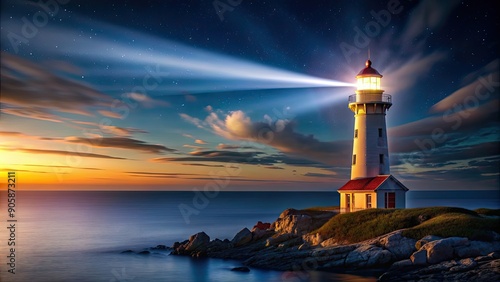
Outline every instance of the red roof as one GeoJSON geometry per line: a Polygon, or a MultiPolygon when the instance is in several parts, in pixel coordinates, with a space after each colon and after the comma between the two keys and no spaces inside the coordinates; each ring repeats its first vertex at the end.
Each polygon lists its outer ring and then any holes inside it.
{"type": "Polygon", "coordinates": [[[383,175],[385,176],[380,176],[367,178],[357,179],[348,181],[345,185],[338,189],[338,191],[349,191],[358,190],[373,191],[377,189],[386,179],[390,177],[390,175],[383,175]]]}

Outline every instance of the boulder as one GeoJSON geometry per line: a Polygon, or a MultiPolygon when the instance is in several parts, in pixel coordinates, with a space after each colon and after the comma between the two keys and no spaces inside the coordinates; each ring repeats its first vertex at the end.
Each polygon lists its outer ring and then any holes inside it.
{"type": "Polygon", "coordinates": [[[233,246],[240,246],[250,242],[252,239],[252,232],[247,228],[243,228],[242,230],[237,233],[234,237],[231,242],[235,245],[233,246]]]}
{"type": "Polygon", "coordinates": [[[409,238],[402,236],[402,231],[398,230],[398,231],[393,232],[379,238],[379,244],[389,251],[394,254],[397,260],[406,259],[417,249],[415,249],[416,239],[409,238]]]}
{"type": "Polygon", "coordinates": [[[470,245],[459,246],[455,248],[454,252],[456,257],[464,258],[468,258],[480,256],[484,256],[488,254],[493,251],[497,251],[500,250],[500,242],[492,242],[474,241],[470,241],[470,245]]]}
{"type": "Polygon", "coordinates": [[[315,211],[288,209],[281,213],[279,217],[276,221],[272,223],[271,228],[275,230],[278,233],[290,233],[296,235],[303,235],[308,233],[320,227],[336,214],[335,212],[325,211],[321,212],[315,211]]]}
{"type": "Polygon", "coordinates": [[[274,228],[276,232],[283,233],[288,233],[298,235],[302,235],[311,231],[312,219],[310,216],[302,214],[298,215],[288,215],[282,218],[277,219],[274,224],[274,228]]]}
{"type": "Polygon", "coordinates": [[[200,232],[198,233],[193,235],[189,238],[189,242],[184,246],[184,250],[185,252],[206,251],[208,243],[210,242],[210,237],[204,232],[200,232]]]}
{"type": "Polygon", "coordinates": [[[421,247],[421,251],[423,249],[427,250],[427,262],[431,264],[436,264],[448,260],[452,259],[454,256],[454,247],[467,245],[469,242],[467,238],[457,237],[450,237],[448,238],[442,239],[434,241],[427,243],[421,247]]]}
{"type": "Polygon", "coordinates": [[[418,250],[424,245],[427,243],[438,240],[443,239],[443,238],[438,236],[432,235],[428,235],[424,237],[416,242],[415,246],[416,250],[418,250]]]}
{"type": "Polygon", "coordinates": [[[415,252],[410,256],[410,259],[413,265],[423,265],[427,263],[427,250],[423,249],[420,250],[415,252]]]}
{"type": "Polygon", "coordinates": [[[372,245],[362,245],[357,248],[348,254],[345,260],[345,266],[352,267],[366,267],[379,266],[384,265],[390,262],[392,258],[392,253],[379,247],[372,245]]]}

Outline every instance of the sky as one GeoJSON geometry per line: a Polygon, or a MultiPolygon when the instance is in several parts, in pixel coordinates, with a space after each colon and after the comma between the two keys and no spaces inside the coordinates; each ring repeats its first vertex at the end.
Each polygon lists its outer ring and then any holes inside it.
{"type": "Polygon", "coordinates": [[[218,0],[182,1],[81,1],[73,0],[17,1],[6,0],[1,5],[0,171],[17,171],[17,180],[25,189],[116,190],[279,190],[334,191],[349,180],[354,118],[348,107],[348,96],[354,94],[356,76],[368,58],[382,75],[382,88],[391,95],[393,104],[387,114],[391,173],[411,190],[499,190],[499,48],[499,20],[487,1],[283,1],[218,0]]]}

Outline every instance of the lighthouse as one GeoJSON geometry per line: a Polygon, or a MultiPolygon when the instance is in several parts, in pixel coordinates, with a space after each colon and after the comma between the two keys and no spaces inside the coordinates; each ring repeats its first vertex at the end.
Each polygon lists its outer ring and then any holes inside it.
{"type": "Polygon", "coordinates": [[[404,208],[407,188],[393,176],[390,173],[388,144],[386,122],[386,114],[392,105],[392,96],[385,93],[381,86],[382,75],[372,67],[372,62],[367,60],[364,68],[356,75],[357,89],[354,94],[349,96],[348,101],[349,108],[354,114],[354,120],[353,149],[351,158],[351,180],[339,189],[340,197],[340,206],[341,212],[350,212],[370,208],[404,208]]]}

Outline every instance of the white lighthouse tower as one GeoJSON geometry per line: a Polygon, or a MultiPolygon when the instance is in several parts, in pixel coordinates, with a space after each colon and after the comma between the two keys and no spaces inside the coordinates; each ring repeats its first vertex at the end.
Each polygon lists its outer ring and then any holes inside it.
{"type": "Polygon", "coordinates": [[[405,208],[405,193],[408,189],[400,182],[390,175],[389,156],[385,115],[392,104],[392,97],[381,89],[381,80],[382,76],[376,69],[372,68],[372,62],[367,60],[364,68],[357,74],[357,89],[354,95],[349,96],[349,107],[354,113],[355,121],[354,125],[353,148],[351,167],[351,180],[338,190],[341,195],[341,212],[347,212],[370,208],[405,208]]]}

